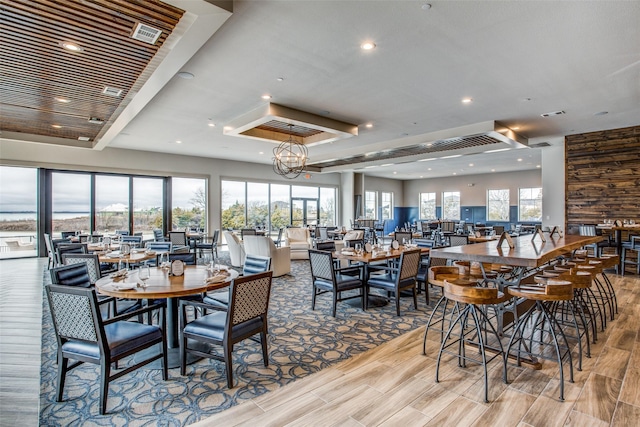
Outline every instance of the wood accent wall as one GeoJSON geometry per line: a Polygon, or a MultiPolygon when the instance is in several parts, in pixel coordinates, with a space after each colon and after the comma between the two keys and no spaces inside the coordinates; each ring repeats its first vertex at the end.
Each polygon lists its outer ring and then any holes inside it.
{"type": "Polygon", "coordinates": [[[614,219],[633,219],[640,223],[640,126],[631,127],[566,136],[565,141],[566,181],[565,195],[566,199],[566,220],[568,225],[601,223],[605,218],[614,219]]]}

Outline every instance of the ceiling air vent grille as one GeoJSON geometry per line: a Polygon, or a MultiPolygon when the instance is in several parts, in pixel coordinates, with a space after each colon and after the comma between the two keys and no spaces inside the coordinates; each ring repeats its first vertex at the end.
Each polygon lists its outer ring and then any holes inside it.
{"type": "Polygon", "coordinates": [[[149,26],[142,23],[138,23],[131,37],[134,39],[150,44],[155,44],[158,39],[162,33],[162,31],[158,29],[149,26]]]}
{"type": "Polygon", "coordinates": [[[114,97],[120,97],[121,93],[122,93],[122,89],[120,89],[109,87],[105,87],[102,92],[103,94],[114,97]]]}

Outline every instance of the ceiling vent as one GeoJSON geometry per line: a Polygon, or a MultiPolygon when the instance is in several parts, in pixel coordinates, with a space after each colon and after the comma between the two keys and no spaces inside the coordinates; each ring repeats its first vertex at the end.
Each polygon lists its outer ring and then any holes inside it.
{"type": "Polygon", "coordinates": [[[114,97],[120,97],[120,96],[122,93],[122,89],[120,89],[109,87],[105,87],[102,92],[102,94],[103,94],[114,97]]]}
{"type": "Polygon", "coordinates": [[[547,142],[540,142],[542,143],[530,144],[529,147],[532,148],[539,148],[548,147],[552,145],[547,142]]]}
{"type": "Polygon", "coordinates": [[[103,124],[104,122],[105,121],[99,118],[94,117],[90,117],[88,121],[93,124],[103,124]]]}
{"type": "Polygon", "coordinates": [[[142,23],[138,23],[131,37],[134,39],[150,44],[154,45],[162,33],[162,31],[158,29],[149,26],[142,23]]]}
{"type": "Polygon", "coordinates": [[[441,131],[436,133],[439,138],[421,142],[417,144],[400,146],[375,152],[364,153],[338,159],[332,159],[313,163],[309,165],[324,171],[329,172],[349,169],[353,169],[354,165],[364,166],[373,164],[379,166],[392,160],[394,164],[441,159],[460,156],[461,155],[526,148],[529,141],[498,122],[491,121],[465,127],[441,131]],[[474,130],[474,133],[458,136],[454,136],[457,132],[474,130]]]}
{"type": "Polygon", "coordinates": [[[269,103],[227,123],[224,135],[243,137],[278,143],[287,139],[292,135],[301,143],[309,147],[351,137],[358,135],[358,129],[356,125],[340,121],[271,103],[269,103]]]}
{"type": "Polygon", "coordinates": [[[561,110],[559,111],[557,111],[546,113],[541,114],[542,117],[550,117],[554,116],[561,115],[565,114],[565,112],[561,110]]]}

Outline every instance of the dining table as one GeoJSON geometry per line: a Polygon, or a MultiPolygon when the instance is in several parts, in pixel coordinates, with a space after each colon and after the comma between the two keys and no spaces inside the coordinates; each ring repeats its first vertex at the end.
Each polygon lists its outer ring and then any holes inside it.
{"type": "Polygon", "coordinates": [[[598,224],[595,228],[605,231],[613,231],[615,235],[616,252],[619,256],[619,267],[618,271],[622,272],[624,268],[624,261],[622,257],[622,232],[625,231],[629,232],[629,234],[635,234],[640,235],[640,224],[624,224],[620,225],[608,224],[598,224]]]}
{"type": "Polygon", "coordinates": [[[157,253],[154,251],[135,250],[127,254],[125,254],[120,251],[103,252],[98,254],[100,263],[120,263],[120,261],[124,262],[128,265],[133,264],[137,264],[142,262],[151,260],[155,260],[157,253]]]}
{"type": "Polygon", "coordinates": [[[209,266],[199,265],[185,265],[182,275],[172,275],[169,267],[150,267],[150,277],[145,282],[145,287],[139,276],[139,270],[129,270],[124,278],[114,274],[100,278],[95,285],[97,293],[118,298],[131,299],[166,299],[167,344],[168,348],[169,367],[179,367],[178,301],[180,297],[196,295],[225,288],[229,286],[232,280],[238,277],[239,273],[233,269],[221,266],[217,274],[209,266]]]}
{"type": "MultiPolygon", "coordinates": [[[[422,255],[428,255],[431,248],[423,247],[418,247],[415,245],[399,245],[397,249],[390,245],[378,248],[374,248],[370,251],[363,251],[360,255],[350,248],[345,248],[339,251],[333,251],[333,258],[337,260],[347,260],[353,263],[362,265],[364,269],[363,275],[365,283],[368,280],[372,264],[378,262],[401,258],[403,252],[409,250],[419,248],[422,255]]],[[[373,307],[385,305],[388,300],[381,298],[377,298],[374,296],[368,295],[368,305],[373,307]]],[[[360,304],[359,300],[353,300],[353,304],[360,304]]]]}
{"type": "Polygon", "coordinates": [[[479,236],[469,236],[468,240],[470,244],[471,243],[484,243],[496,240],[497,240],[501,237],[498,235],[483,235],[479,236]]]}

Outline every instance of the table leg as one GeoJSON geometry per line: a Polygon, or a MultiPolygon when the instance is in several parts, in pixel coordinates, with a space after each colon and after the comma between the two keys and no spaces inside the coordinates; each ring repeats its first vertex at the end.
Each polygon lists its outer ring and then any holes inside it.
{"type": "Polygon", "coordinates": [[[622,234],[622,230],[616,229],[615,231],[616,247],[616,251],[619,258],[619,264],[617,273],[623,275],[624,273],[624,261],[622,257],[622,242],[621,238],[622,234]]]}

